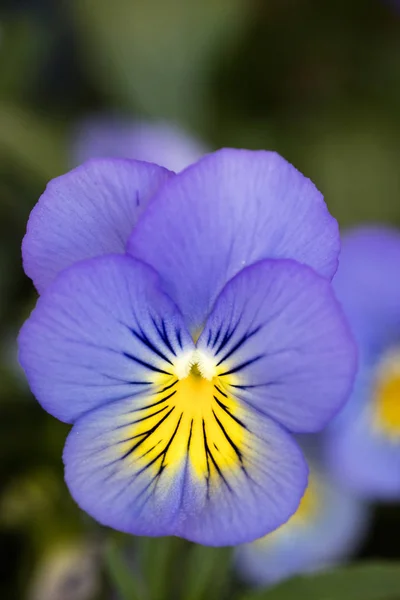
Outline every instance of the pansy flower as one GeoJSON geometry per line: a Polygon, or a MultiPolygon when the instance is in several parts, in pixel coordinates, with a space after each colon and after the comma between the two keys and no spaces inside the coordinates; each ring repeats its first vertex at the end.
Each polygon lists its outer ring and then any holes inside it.
{"type": "Polygon", "coordinates": [[[178,175],[152,164],[122,159],[95,159],[51,182],[31,214],[23,246],[24,267],[42,296],[20,334],[20,360],[36,398],[49,413],[73,426],[64,450],[65,478],[77,504],[102,523],[123,531],[150,536],[175,535],[208,545],[233,545],[258,538],[285,522],[297,508],[307,483],[307,468],[302,454],[290,432],[314,432],[325,426],[347,400],[355,372],[355,348],[330,282],[337,266],[339,239],[337,226],[315,186],[276,153],[227,149],[208,155],[178,175]]]}
{"type": "Polygon", "coordinates": [[[88,117],[79,123],[73,133],[71,152],[73,164],[80,164],[91,158],[129,158],[156,163],[177,172],[181,170],[198,160],[206,151],[205,147],[198,141],[176,125],[161,121],[139,121],[120,116],[100,115],[88,117]]]}
{"type": "Polygon", "coordinates": [[[399,275],[400,255],[400,233],[388,227],[380,226],[364,226],[351,231],[344,237],[339,269],[334,281],[334,287],[347,315],[359,348],[359,370],[351,400],[330,428],[327,447],[331,467],[343,481],[361,494],[375,498],[389,499],[400,498],[400,279],[399,275]]]}
{"type": "Polygon", "coordinates": [[[330,478],[323,466],[311,463],[310,469],[309,484],[298,509],[289,521],[273,532],[249,544],[238,546],[236,550],[236,565],[239,573],[243,579],[253,585],[268,586],[295,575],[320,570],[344,561],[356,550],[364,536],[369,520],[369,509],[349,491],[330,478]]]}

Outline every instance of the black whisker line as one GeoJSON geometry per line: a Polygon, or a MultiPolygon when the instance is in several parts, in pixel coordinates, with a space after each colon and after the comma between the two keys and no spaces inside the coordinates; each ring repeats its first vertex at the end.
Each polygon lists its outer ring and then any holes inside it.
{"type": "Polygon", "coordinates": [[[150,414],[131,422],[130,425],[132,425],[149,419],[157,415],[166,410],[169,406],[170,405],[167,405],[155,412],[150,414]]]}
{"type": "Polygon", "coordinates": [[[212,345],[213,349],[217,343],[222,331],[222,324],[221,324],[218,329],[213,341],[212,345]]]}
{"type": "Polygon", "coordinates": [[[170,376],[172,376],[172,373],[170,373],[164,370],[158,368],[126,352],[121,353],[129,359],[152,371],[156,372],[170,376]]]}
{"type": "Polygon", "coordinates": [[[182,419],[183,413],[181,414],[174,431],[168,442],[162,451],[161,451],[149,462],[135,474],[139,475],[145,471],[162,457],[161,465],[156,476],[160,476],[165,467],[165,462],[166,456],[171,445],[176,435],[180,425],[182,419]]]}
{"type": "MultiPolygon", "coordinates": [[[[204,419],[203,420],[203,430],[204,444],[206,456],[210,458],[218,474],[228,489],[232,492],[232,489],[222,472],[222,471],[209,447],[208,443],[207,438],[204,419]]],[[[208,458],[207,459],[208,473],[208,478],[210,473],[208,458]]]]}
{"type": "Polygon", "coordinates": [[[183,349],[182,338],[182,331],[180,329],[176,329],[176,335],[177,341],[181,349],[183,349]]]}
{"type": "Polygon", "coordinates": [[[162,319],[162,324],[163,338],[165,343],[174,356],[176,356],[176,354],[174,349],[170,341],[166,327],[165,321],[166,320],[162,319]]]}
{"type": "Polygon", "coordinates": [[[241,320],[241,316],[240,316],[236,323],[232,328],[230,331],[229,328],[228,328],[218,348],[215,353],[215,356],[217,356],[227,344],[235,333],[238,327],[241,320]]]}
{"type": "Polygon", "coordinates": [[[238,447],[229,435],[226,430],[222,423],[214,411],[213,409],[212,411],[213,415],[227,440],[235,452],[240,462],[243,464],[243,457],[242,453],[239,449],[238,447]]]}
{"type": "Polygon", "coordinates": [[[258,333],[262,327],[263,326],[258,326],[258,327],[249,332],[248,332],[242,336],[239,340],[219,361],[216,366],[218,366],[223,362],[229,358],[231,356],[252,337],[258,333]]]}
{"type": "Polygon", "coordinates": [[[265,355],[261,354],[240,364],[226,372],[220,374],[219,376],[221,377],[229,375],[238,372],[242,370],[261,359],[265,355]]]}
{"type": "Polygon", "coordinates": [[[167,362],[172,365],[173,365],[172,361],[160,350],[151,342],[143,331],[144,330],[140,329],[140,334],[132,328],[130,329],[132,334],[145,346],[159,357],[167,362]]]}
{"type": "Polygon", "coordinates": [[[245,429],[247,430],[248,428],[243,422],[230,412],[229,408],[223,403],[215,396],[213,396],[215,400],[222,410],[228,415],[235,421],[245,429]]]}
{"type": "Polygon", "coordinates": [[[125,454],[121,456],[121,459],[125,459],[131,454],[142,444],[147,440],[149,436],[153,434],[157,429],[169,416],[173,411],[176,407],[172,407],[170,411],[163,416],[158,422],[158,423],[151,428],[145,432],[135,435],[130,439],[134,439],[138,437],[142,437],[143,438],[131,447],[125,454]]]}
{"type": "Polygon", "coordinates": [[[178,380],[175,380],[173,383],[163,388],[159,391],[158,391],[154,393],[158,395],[170,389],[175,386],[178,382],[178,380]]]}
{"type": "Polygon", "coordinates": [[[187,445],[187,452],[189,455],[191,440],[192,436],[193,424],[193,417],[191,420],[190,428],[187,445]]]}
{"type": "MultiPolygon", "coordinates": [[[[176,391],[171,394],[151,404],[146,405],[135,409],[128,412],[130,413],[127,414],[138,412],[152,408],[162,403],[167,401],[170,398],[176,393],[176,391]]],[[[125,424],[118,427],[119,428],[126,426],[130,424],[125,424]]]]}
{"type": "Polygon", "coordinates": [[[228,398],[228,395],[224,392],[216,385],[214,383],[214,387],[217,391],[219,393],[226,398],[228,398]]]}
{"type": "Polygon", "coordinates": [[[176,352],[175,352],[167,334],[166,328],[165,321],[164,319],[161,319],[161,328],[158,324],[155,318],[151,316],[153,324],[160,338],[174,356],[176,356],[176,352]]]}
{"type": "Polygon", "coordinates": [[[204,419],[202,419],[203,438],[205,455],[206,457],[207,473],[206,478],[207,494],[207,498],[209,498],[210,476],[210,467],[208,453],[208,449],[207,451],[208,446],[204,419]]]}

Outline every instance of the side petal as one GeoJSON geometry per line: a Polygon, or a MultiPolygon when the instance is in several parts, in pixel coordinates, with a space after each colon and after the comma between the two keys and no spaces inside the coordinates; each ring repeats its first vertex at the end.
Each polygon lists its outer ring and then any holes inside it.
{"type": "Polygon", "coordinates": [[[161,185],[173,174],[157,165],[122,159],[97,159],[88,162],[64,175],[56,178],[50,182],[31,213],[22,247],[24,270],[33,281],[40,294],[60,271],[78,261],[100,255],[125,252],[127,240],[138,218],[150,199],[161,185]]]}
{"type": "Polygon", "coordinates": [[[276,153],[271,152],[224,149],[207,156],[167,183],[133,232],[128,244],[128,251],[154,267],[168,284],[167,291],[178,305],[192,331],[203,325],[217,296],[228,280],[244,267],[264,258],[291,258],[310,266],[325,277],[331,278],[336,271],[339,248],[339,237],[337,224],[328,211],[321,195],[312,183],[276,153]]]}
{"type": "Polygon", "coordinates": [[[305,266],[289,260],[265,260],[243,270],[227,284],[217,301],[197,344],[201,365],[207,376],[218,377],[223,388],[294,432],[304,433],[320,430],[340,410],[350,393],[355,374],[356,362],[355,347],[340,307],[334,296],[330,283],[305,266]]]}
{"type": "Polygon", "coordinates": [[[175,306],[161,290],[157,274],[149,267],[129,257],[116,255],[96,258],[80,262],[62,272],[39,299],[36,307],[20,332],[19,341],[19,357],[34,395],[46,410],[61,420],[71,423],[82,414],[100,405],[123,398],[133,399],[144,389],[151,391],[162,389],[173,383],[180,358],[193,349],[193,342],[185,329],[180,315],[175,306]]]}
{"type": "MultiPolygon", "coordinates": [[[[296,509],[306,486],[307,469],[299,447],[284,430],[267,418],[261,417],[248,408],[237,407],[235,418],[225,431],[232,444],[238,429],[242,429],[244,437],[238,446],[227,451],[222,430],[217,434],[215,420],[196,418],[187,404],[181,405],[178,394],[166,401],[167,409],[163,413],[147,412],[146,406],[151,399],[143,395],[134,411],[129,400],[120,401],[95,410],[80,418],[71,430],[64,452],[66,480],[72,495],[79,505],[101,523],[132,534],[152,536],[175,535],[206,545],[232,545],[252,540],[274,529],[287,520],[296,509]]],[[[215,413],[222,424],[223,417],[214,409],[215,413]]]]}

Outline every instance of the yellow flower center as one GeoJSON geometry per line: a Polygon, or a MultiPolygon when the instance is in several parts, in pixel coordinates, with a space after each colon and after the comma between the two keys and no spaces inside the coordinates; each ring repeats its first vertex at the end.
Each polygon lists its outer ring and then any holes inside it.
{"type": "Polygon", "coordinates": [[[396,439],[400,438],[400,351],[392,352],[384,356],[382,360],[378,366],[376,379],[373,394],[373,421],[376,427],[379,431],[392,438],[396,439]]]}
{"type": "Polygon", "coordinates": [[[124,434],[126,441],[120,449],[122,453],[144,468],[150,468],[156,474],[167,468],[171,474],[185,462],[189,465],[194,475],[207,480],[207,485],[223,480],[230,470],[244,467],[244,452],[245,442],[250,434],[241,419],[242,409],[239,402],[232,395],[218,376],[215,362],[205,354],[196,350],[178,360],[169,374],[159,374],[154,382],[156,390],[150,398],[143,403],[143,407],[135,410],[136,417],[129,425],[128,432],[124,434]]]}

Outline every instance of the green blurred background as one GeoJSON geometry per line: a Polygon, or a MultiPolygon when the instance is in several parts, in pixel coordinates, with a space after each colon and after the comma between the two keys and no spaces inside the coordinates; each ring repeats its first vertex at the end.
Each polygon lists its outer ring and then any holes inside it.
{"type": "MultiPolygon", "coordinates": [[[[15,335],[34,304],[36,294],[21,268],[20,245],[30,211],[49,179],[66,171],[73,165],[72,136],[80,119],[94,113],[116,113],[139,119],[167,119],[201,139],[211,149],[223,146],[276,149],[314,181],[324,194],[331,211],[344,227],[369,220],[400,224],[400,2],[379,0],[79,0],[0,0],[0,478],[0,598],[6,600],[83,600],[113,598],[103,565],[104,550],[114,562],[104,531],[82,514],[70,499],[62,477],[61,454],[67,427],[48,416],[35,402],[17,365],[15,335]]],[[[400,513],[398,507],[377,507],[372,529],[359,557],[400,558],[400,513]]],[[[148,544],[148,549],[162,573],[179,543],[148,544]]]]}

